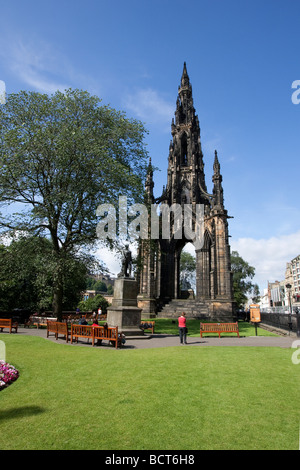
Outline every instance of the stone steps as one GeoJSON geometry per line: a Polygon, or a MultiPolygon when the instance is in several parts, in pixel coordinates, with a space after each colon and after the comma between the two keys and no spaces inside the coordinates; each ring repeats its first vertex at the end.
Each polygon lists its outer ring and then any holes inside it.
{"type": "Polygon", "coordinates": [[[187,318],[206,318],[209,316],[209,312],[208,305],[201,301],[193,300],[183,300],[177,299],[179,300],[173,300],[168,303],[158,312],[157,317],[160,318],[176,318],[183,312],[185,312],[187,318]]]}

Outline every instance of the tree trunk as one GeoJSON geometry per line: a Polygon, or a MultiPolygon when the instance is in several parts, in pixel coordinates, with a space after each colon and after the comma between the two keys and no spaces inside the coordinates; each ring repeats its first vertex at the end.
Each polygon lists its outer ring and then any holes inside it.
{"type": "Polygon", "coordinates": [[[58,260],[58,263],[54,277],[53,301],[52,304],[53,315],[57,318],[57,321],[62,321],[62,316],[63,294],[64,289],[63,284],[63,275],[61,263],[58,260]]]}
{"type": "Polygon", "coordinates": [[[58,319],[56,320],[58,321],[62,321],[62,313],[63,293],[63,287],[61,284],[60,286],[56,286],[54,289],[53,300],[52,304],[53,316],[58,319]]]}

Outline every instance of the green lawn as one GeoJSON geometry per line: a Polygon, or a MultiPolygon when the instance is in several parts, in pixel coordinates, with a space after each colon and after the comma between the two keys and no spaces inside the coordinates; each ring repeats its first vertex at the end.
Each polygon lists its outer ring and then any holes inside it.
{"type": "MultiPolygon", "coordinates": [[[[174,334],[178,334],[178,323],[177,319],[172,320],[168,319],[159,318],[155,320],[155,333],[174,334]]],[[[256,336],[255,328],[252,323],[244,322],[238,322],[239,326],[239,333],[241,337],[252,336],[256,336]]],[[[188,336],[199,337],[200,335],[200,321],[196,319],[188,319],[187,322],[188,332],[188,336]]],[[[257,335],[260,336],[276,336],[276,335],[268,331],[258,327],[257,330],[257,335]]],[[[237,333],[222,333],[221,336],[223,337],[228,336],[237,337],[237,333]]],[[[211,334],[205,333],[205,337],[218,337],[218,334],[211,334]]]]}
{"type": "Polygon", "coordinates": [[[20,370],[20,377],[16,382],[0,392],[0,449],[94,449],[117,450],[185,450],[208,449],[299,449],[299,411],[300,365],[293,365],[291,358],[293,350],[277,348],[233,347],[178,347],[132,350],[122,350],[82,347],[60,344],[38,337],[27,337],[19,335],[0,334],[0,339],[6,343],[6,360],[20,370]]]}

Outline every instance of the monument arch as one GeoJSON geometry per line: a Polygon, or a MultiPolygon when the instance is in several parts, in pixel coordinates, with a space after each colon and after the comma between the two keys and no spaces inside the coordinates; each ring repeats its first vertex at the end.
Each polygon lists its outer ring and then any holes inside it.
{"type": "MultiPolygon", "coordinates": [[[[203,238],[199,244],[195,243],[196,261],[196,290],[194,305],[189,316],[200,317],[205,315],[211,319],[232,320],[233,310],[233,299],[228,222],[229,217],[224,205],[222,181],[219,159],[215,150],[212,181],[212,193],[208,192],[205,179],[203,153],[201,145],[199,121],[193,103],[192,90],[185,62],[178,92],[175,114],[171,124],[172,139],[169,148],[167,182],[160,197],[154,198],[153,168],[150,160],[145,187],[146,201],[149,205],[158,204],[172,208],[176,207],[183,211],[188,207],[194,215],[188,223],[184,217],[180,218],[170,212],[170,235],[167,239],[161,235],[155,240],[140,240],[139,251],[140,266],[138,278],[138,300],[144,316],[164,315],[166,304],[171,305],[175,316],[177,316],[176,302],[180,299],[179,277],[180,273],[180,257],[183,247],[192,240],[187,238],[184,224],[190,223],[190,231],[196,231],[197,219],[195,215],[200,206],[203,211],[202,226],[203,238]],[[178,219],[182,225],[178,228],[178,219]]],[[[191,307],[191,303],[185,305],[191,307]]]]}

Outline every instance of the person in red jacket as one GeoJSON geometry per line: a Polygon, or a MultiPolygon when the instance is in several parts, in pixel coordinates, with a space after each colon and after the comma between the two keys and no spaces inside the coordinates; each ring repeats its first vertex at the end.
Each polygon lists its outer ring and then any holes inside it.
{"type": "Polygon", "coordinates": [[[185,312],[183,312],[181,316],[178,319],[179,335],[181,344],[187,344],[186,338],[187,330],[186,325],[186,321],[185,312]]]}

